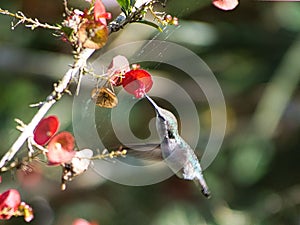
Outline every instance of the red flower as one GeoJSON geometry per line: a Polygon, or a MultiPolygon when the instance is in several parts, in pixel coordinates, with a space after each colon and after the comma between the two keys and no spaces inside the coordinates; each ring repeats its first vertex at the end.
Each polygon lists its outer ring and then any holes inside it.
{"type": "Polygon", "coordinates": [[[44,145],[48,143],[48,142],[53,136],[57,131],[59,127],[59,121],[57,117],[55,116],[49,116],[49,117],[42,119],[37,126],[34,131],[34,140],[37,144],[42,145],[44,145]]]}
{"type": "Polygon", "coordinates": [[[89,222],[86,220],[79,218],[75,220],[74,220],[72,224],[73,225],[99,225],[97,223],[93,222],[89,222]]]}
{"type": "Polygon", "coordinates": [[[132,94],[137,98],[142,98],[146,92],[147,93],[150,90],[153,84],[152,78],[150,74],[147,71],[139,69],[135,69],[137,70],[131,70],[126,73],[125,74],[122,84],[124,88],[128,93],[132,94]]]}
{"type": "Polygon", "coordinates": [[[213,0],[212,3],[215,6],[220,9],[225,10],[232,10],[237,7],[238,3],[239,4],[238,0],[213,0]]]}
{"type": "Polygon", "coordinates": [[[111,19],[111,13],[107,12],[106,11],[104,4],[103,5],[102,0],[97,0],[95,1],[94,10],[94,17],[95,21],[100,22],[104,25],[105,25],[106,27],[107,23],[106,19],[111,19]]]}
{"type": "Polygon", "coordinates": [[[10,189],[5,192],[1,194],[0,195],[0,219],[5,220],[7,220],[11,218],[15,213],[18,209],[18,208],[21,203],[21,199],[20,195],[18,191],[14,189],[10,189]]]}
{"type": "Polygon", "coordinates": [[[31,207],[24,202],[21,202],[21,198],[19,192],[14,189],[10,189],[5,192],[1,194],[0,195],[0,220],[7,220],[11,218],[13,216],[24,216],[24,220],[29,223],[33,218],[33,212],[31,207]]]}
{"type": "Polygon", "coordinates": [[[74,156],[76,152],[74,150],[74,143],[75,141],[73,135],[70,133],[65,131],[58,134],[54,137],[51,140],[48,145],[48,152],[46,153],[48,160],[49,165],[58,165],[64,163],[70,162],[74,156]]]}
{"type": "Polygon", "coordinates": [[[92,15],[86,12],[81,23],[79,25],[77,35],[80,43],[84,48],[99,49],[103,47],[106,43],[108,39],[108,33],[107,23],[106,19],[111,19],[111,13],[106,12],[105,6],[103,4],[101,0],[96,0],[94,6],[94,15],[92,15]]]}

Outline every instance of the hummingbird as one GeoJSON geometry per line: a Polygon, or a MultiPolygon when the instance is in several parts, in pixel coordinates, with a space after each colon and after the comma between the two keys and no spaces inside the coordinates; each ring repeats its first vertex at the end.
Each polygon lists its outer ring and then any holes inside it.
{"type": "Polygon", "coordinates": [[[178,128],[177,120],[175,116],[169,111],[158,106],[154,101],[154,100],[147,95],[145,96],[153,106],[156,112],[156,126],[159,137],[161,142],[160,146],[162,155],[162,157],[166,162],[170,169],[180,178],[186,180],[193,180],[196,184],[200,188],[203,195],[208,198],[210,197],[210,192],[202,173],[200,163],[194,151],[186,141],[179,135],[178,128]]]}

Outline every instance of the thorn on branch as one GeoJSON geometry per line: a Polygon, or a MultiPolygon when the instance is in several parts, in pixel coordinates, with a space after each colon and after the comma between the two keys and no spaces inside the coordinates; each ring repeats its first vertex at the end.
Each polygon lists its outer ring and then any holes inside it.
{"type": "Polygon", "coordinates": [[[19,125],[15,126],[17,127],[15,128],[21,132],[23,132],[27,125],[21,120],[17,118],[15,118],[15,122],[19,125]]]}
{"type": "Polygon", "coordinates": [[[38,108],[42,106],[45,102],[37,102],[39,103],[34,103],[29,105],[29,107],[33,108],[38,107],[38,108]]]}

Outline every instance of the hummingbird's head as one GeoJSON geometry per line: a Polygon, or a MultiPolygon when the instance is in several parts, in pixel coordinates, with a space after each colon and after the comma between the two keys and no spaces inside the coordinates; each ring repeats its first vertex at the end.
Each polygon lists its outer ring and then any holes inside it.
{"type": "Polygon", "coordinates": [[[172,113],[169,111],[160,107],[155,107],[155,109],[157,116],[160,121],[164,123],[167,129],[173,132],[178,132],[178,129],[177,120],[173,113],[172,113]]]}
{"type": "Polygon", "coordinates": [[[163,134],[167,133],[168,136],[170,136],[174,135],[178,133],[178,129],[177,120],[173,113],[172,113],[169,111],[158,106],[149,96],[145,95],[146,97],[154,107],[156,112],[157,118],[157,129],[163,134]]]}

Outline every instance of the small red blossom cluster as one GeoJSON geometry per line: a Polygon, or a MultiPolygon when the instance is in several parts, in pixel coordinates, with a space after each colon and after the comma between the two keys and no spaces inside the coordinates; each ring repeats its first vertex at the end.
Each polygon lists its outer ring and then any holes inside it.
{"type": "Polygon", "coordinates": [[[129,71],[124,75],[124,79],[122,83],[123,88],[129,93],[134,95],[137,98],[142,98],[151,88],[153,84],[152,78],[150,74],[146,70],[140,69],[134,69],[129,71]]]}
{"type": "Polygon", "coordinates": [[[168,24],[176,26],[180,25],[179,24],[179,22],[177,17],[174,17],[168,14],[164,17],[164,21],[168,24]]]}
{"type": "Polygon", "coordinates": [[[110,81],[113,86],[123,86],[124,90],[133,95],[137,98],[141,98],[153,87],[153,82],[151,74],[145,70],[141,69],[139,64],[133,64],[130,69],[128,60],[123,56],[116,56],[112,61],[111,65],[109,67],[108,71],[110,75],[110,81]]]}
{"type": "Polygon", "coordinates": [[[48,165],[59,165],[71,161],[75,154],[76,153],[74,149],[75,144],[75,140],[72,134],[66,131],[56,134],[58,130],[59,126],[59,119],[55,116],[50,116],[41,120],[34,131],[34,141],[38,144],[42,146],[46,146],[47,151],[46,154],[48,161],[48,165]]]}
{"type": "Polygon", "coordinates": [[[66,182],[72,180],[76,176],[86,171],[90,163],[90,159],[93,155],[93,151],[89,149],[84,149],[80,151],[75,151],[75,139],[73,135],[69,132],[63,131],[57,134],[56,133],[59,127],[59,121],[57,117],[52,115],[41,120],[34,131],[34,141],[38,144],[42,146],[46,149],[46,154],[48,162],[48,165],[53,166],[59,166],[59,165],[63,167],[62,184],[62,190],[65,190],[66,186],[66,182]]]}
{"type": "Polygon", "coordinates": [[[93,13],[87,9],[83,12],[77,9],[73,10],[63,23],[63,27],[71,29],[71,33],[68,29],[62,29],[66,31],[65,32],[64,39],[69,41],[76,46],[80,46],[85,48],[98,49],[102,48],[106,43],[108,39],[108,35],[107,20],[111,19],[111,13],[107,12],[101,0],[95,0],[94,5],[93,13]]]}
{"type": "Polygon", "coordinates": [[[32,209],[29,205],[24,202],[21,202],[21,197],[18,191],[14,189],[10,189],[0,194],[0,220],[9,220],[11,217],[16,216],[14,217],[20,216],[24,216],[24,220],[29,223],[33,218],[33,213],[32,209]]]}

